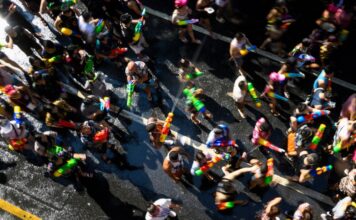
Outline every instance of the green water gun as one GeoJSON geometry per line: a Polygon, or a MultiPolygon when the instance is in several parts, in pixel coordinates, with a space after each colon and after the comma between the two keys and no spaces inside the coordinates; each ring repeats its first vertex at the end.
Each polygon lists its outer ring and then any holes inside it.
{"type": "Polygon", "coordinates": [[[204,103],[202,102],[194,96],[192,92],[187,88],[186,87],[183,91],[183,94],[188,97],[187,98],[193,105],[196,109],[198,111],[204,113],[206,110],[204,103]]]}
{"type": "Polygon", "coordinates": [[[78,159],[72,158],[70,159],[63,165],[57,170],[53,173],[54,177],[59,177],[66,173],[75,167],[78,163],[78,159]]]}
{"type": "Polygon", "coordinates": [[[127,107],[131,107],[132,105],[133,98],[132,97],[134,92],[135,84],[131,82],[130,81],[127,85],[127,107]]]}

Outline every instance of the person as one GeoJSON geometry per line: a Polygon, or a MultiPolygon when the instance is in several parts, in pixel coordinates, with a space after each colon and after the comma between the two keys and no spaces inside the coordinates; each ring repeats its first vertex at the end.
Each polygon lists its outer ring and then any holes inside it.
{"type": "Polygon", "coordinates": [[[193,74],[200,71],[194,64],[187,59],[183,58],[179,61],[178,67],[179,65],[178,74],[179,80],[182,82],[187,82],[192,79],[190,79],[186,77],[190,74],[193,74]]]}
{"type": "Polygon", "coordinates": [[[282,74],[278,72],[272,72],[269,76],[269,80],[262,94],[261,93],[261,97],[267,97],[270,102],[269,105],[272,114],[277,117],[278,116],[280,115],[276,108],[277,106],[277,100],[276,98],[269,95],[269,93],[276,93],[277,95],[281,95],[285,93],[286,77],[282,74]]]}
{"type": "Polygon", "coordinates": [[[313,219],[312,208],[310,204],[306,202],[301,204],[300,204],[297,209],[294,213],[293,216],[293,220],[311,220],[313,219]]]}
{"type": "Polygon", "coordinates": [[[312,178],[311,174],[310,176],[310,171],[317,168],[319,157],[316,153],[309,153],[305,150],[304,150],[300,152],[297,159],[298,159],[297,164],[297,176],[289,177],[288,177],[291,181],[295,181],[301,183],[303,183],[312,178]]]}
{"type": "MultiPolygon", "coordinates": [[[[212,114],[206,110],[205,106],[201,109],[198,112],[198,110],[194,105],[192,99],[188,98],[186,100],[186,111],[190,113],[190,118],[193,123],[200,126],[201,122],[198,118],[199,113],[202,113],[205,119],[210,120],[213,118],[212,114]]],[[[198,100],[202,102],[206,101],[205,100],[204,98],[205,98],[203,90],[200,88],[196,88],[194,83],[191,81],[190,81],[186,84],[189,85],[185,88],[189,89],[193,96],[194,97],[198,100]]]]}
{"type": "Polygon", "coordinates": [[[62,33],[61,30],[63,27],[71,30],[76,33],[79,33],[79,28],[78,21],[75,14],[79,12],[74,10],[76,9],[72,9],[68,7],[67,7],[57,16],[54,22],[54,25],[56,29],[59,33],[62,33]]]}
{"type": "Polygon", "coordinates": [[[126,13],[127,14],[122,14],[120,17],[121,40],[131,48],[138,57],[140,59],[145,60],[149,60],[149,57],[145,56],[144,57],[143,50],[149,46],[142,32],[142,30],[139,39],[134,39],[135,33],[135,28],[139,21],[141,20],[133,20],[131,15],[126,13]]]}
{"type": "Polygon", "coordinates": [[[344,195],[354,198],[356,194],[356,169],[352,169],[351,171],[347,170],[344,171],[348,174],[345,177],[341,178],[341,179],[338,186],[338,190],[344,195]]]}
{"type": "Polygon", "coordinates": [[[170,132],[167,136],[166,140],[163,143],[161,142],[160,141],[161,132],[163,128],[164,123],[165,122],[160,120],[155,117],[151,117],[147,119],[146,131],[148,132],[150,141],[153,146],[157,149],[160,149],[163,144],[168,145],[170,146],[174,144],[176,137],[170,132]]]}
{"type": "Polygon", "coordinates": [[[270,136],[272,131],[272,127],[268,120],[263,117],[259,118],[261,119],[258,119],[253,130],[252,135],[251,141],[254,145],[255,146],[259,146],[259,139],[263,139],[268,140],[270,136]]]}
{"type": "MultiPolygon", "coordinates": [[[[201,167],[206,164],[210,161],[211,161],[213,156],[211,154],[207,153],[206,154],[202,151],[199,150],[196,154],[190,170],[191,175],[196,176],[196,171],[200,169],[200,167],[201,167]]],[[[209,180],[213,180],[214,179],[211,174],[210,176],[211,171],[209,169],[208,171],[203,173],[205,175],[203,176],[209,179],[209,180]]]]}
{"type": "Polygon", "coordinates": [[[9,104],[13,105],[17,105],[19,106],[24,110],[35,113],[34,112],[35,109],[40,109],[39,102],[34,96],[32,92],[31,92],[29,88],[23,85],[17,86],[10,85],[6,85],[3,90],[6,95],[9,99],[11,103],[9,104]]]}
{"type": "Polygon", "coordinates": [[[252,167],[241,168],[241,169],[230,172],[228,170],[228,166],[226,166],[222,167],[222,172],[223,170],[224,175],[222,179],[218,184],[214,197],[216,207],[217,207],[218,211],[223,212],[228,212],[232,210],[226,209],[220,206],[222,203],[227,202],[232,202],[237,205],[245,205],[249,202],[245,200],[236,200],[238,193],[235,188],[233,182],[234,179],[241,175],[245,173],[253,172],[258,169],[257,165],[253,165],[252,167]]]}
{"type": "Polygon", "coordinates": [[[347,196],[347,197],[344,198],[338,201],[331,211],[332,212],[322,213],[321,215],[321,219],[324,220],[334,219],[335,220],[350,220],[355,219],[356,215],[356,208],[352,201],[352,197],[347,196]]]}
{"type": "MultiPolygon", "coordinates": [[[[27,56],[34,55],[32,49],[38,52],[39,54],[42,50],[42,49],[41,45],[36,42],[40,40],[38,39],[28,30],[20,26],[15,26],[13,27],[9,26],[4,29],[7,34],[6,40],[10,43],[13,42],[13,44],[17,45],[27,56]]],[[[12,49],[13,47],[11,46],[8,48],[12,49]]]]}
{"type": "Polygon", "coordinates": [[[182,178],[183,174],[187,173],[185,170],[183,156],[184,156],[189,159],[189,156],[182,148],[178,147],[172,147],[170,151],[168,153],[163,162],[162,168],[168,175],[168,176],[172,178],[176,183],[182,180],[182,178]]]}
{"type": "Polygon", "coordinates": [[[187,38],[185,37],[185,33],[188,32],[189,38],[190,36],[192,42],[196,44],[201,44],[201,41],[198,39],[196,39],[192,28],[192,24],[182,25],[178,25],[178,21],[188,20],[189,16],[192,12],[192,11],[187,5],[188,0],[175,0],[175,10],[173,11],[172,18],[172,23],[177,26],[179,35],[179,39],[184,43],[188,42],[187,38]]]}
{"type": "Polygon", "coordinates": [[[281,197],[277,197],[268,202],[263,211],[261,215],[261,218],[258,219],[262,220],[275,220],[279,219],[278,216],[280,212],[278,205],[282,202],[282,198],[281,197]]]}
{"type": "Polygon", "coordinates": [[[349,97],[342,106],[342,109],[340,113],[340,117],[343,118],[347,118],[352,121],[356,120],[356,93],[355,93],[350,96],[349,97]]]}
{"type": "Polygon", "coordinates": [[[96,37],[95,28],[99,21],[99,19],[94,19],[89,12],[85,12],[81,14],[78,19],[78,25],[79,29],[82,34],[82,37],[88,45],[92,45],[91,46],[95,44],[95,35],[96,37]]]}
{"type": "Polygon", "coordinates": [[[225,23],[226,21],[224,17],[224,13],[226,9],[229,2],[229,0],[215,0],[215,4],[217,7],[216,16],[216,20],[220,23],[225,23]]]}
{"type": "Polygon", "coordinates": [[[355,137],[356,129],[356,121],[350,121],[346,118],[342,118],[337,122],[336,127],[336,131],[333,138],[333,143],[328,148],[330,149],[339,145],[340,145],[341,157],[347,159],[350,153],[352,153],[353,148],[349,148],[356,142],[356,135],[355,137]]]}
{"type": "Polygon", "coordinates": [[[168,218],[168,217],[172,217],[173,218],[177,216],[176,212],[171,209],[177,209],[181,207],[181,206],[175,203],[173,203],[171,199],[165,198],[161,198],[152,203],[149,204],[147,208],[147,211],[145,216],[145,220],[164,220],[168,218]]]}
{"type": "Polygon", "coordinates": [[[310,102],[310,106],[318,110],[324,110],[331,109],[335,108],[335,104],[337,103],[331,101],[332,93],[329,91],[327,91],[323,88],[320,87],[315,89],[312,95],[311,101],[310,102]]]}
{"type": "Polygon", "coordinates": [[[251,45],[250,41],[248,39],[243,33],[239,32],[237,33],[236,33],[234,37],[230,43],[229,50],[229,54],[230,56],[229,60],[233,61],[236,68],[236,71],[239,71],[241,74],[241,70],[240,69],[242,65],[242,59],[245,54],[246,56],[247,50],[251,45]]]}
{"type": "Polygon", "coordinates": [[[27,140],[31,139],[30,133],[25,123],[18,123],[14,120],[8,121],[10,120],[5,119],[1,119],[0,124],[0,133],[1,137],[5,139],[8,144],[9,148],[9,149],[17,151],[22,151],[27,147],[29,146],[29,141],[27,140]]]}
{"type": "Polygon", "coordinates": [[[125,71],[125,72],[127,79],[127,83],[133,83],[133,84],[141,86],[145,92],[147,96],[148,101],[151,101],[152,99],[150,85],[150,79],[148,71],[149,71],[148,68],[144,62],[140,61],[130,61],[127,65],[125,71]]]}
{"type": "Polygon", "coordinates": [[[228,126],[225,124],[220,124],[210,132],[207,139],[206,144],[208,148],[214,148],[215,146],[214,144],[217,142],[229,141],[230,139],[230,135],[228,126]]]}
{"type": "Polygon", "coordinates": [[[246,101],[247,87],[247,81],[244,75],[239,75],[235,81],[234,84],[232,96],[235,102],[235,104],[239,113],[242,118],[245,118],[244,107],[246,101]]]}
{"type": "Polygon", "coordinates": [[[315,93],[315,90],[319,88],[323,88],[325,90],[331,90],[331,87],[332,79],[334,75],[334,67],[330,65],[328,66],[326,66],[320,73],[315,81],[314,80],[313,86],[313,90],[315,93]]]}
{"type": "Polygon", "coordinates": [[[212,31],[212,29],[210,21],[210,15],[212,12],[210,11],[214,9],[210,7],[211,1],[209,0],[199,0],[196,2],[196,6],[195,8],[198,14],[198,17],[201,24],[204,27],[209,31],[209,35],[212,37],[214,37],[212,31]]]}

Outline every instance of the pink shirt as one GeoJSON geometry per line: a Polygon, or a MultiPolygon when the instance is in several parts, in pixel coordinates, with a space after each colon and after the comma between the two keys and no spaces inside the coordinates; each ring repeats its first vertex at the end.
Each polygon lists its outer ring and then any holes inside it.
{"type": "Polygon", "coordinates": [[[268,139],[269,135],[269,133],[267,132],[261,131],[260,128],[263,123],[266,123],[266,121],[263,117],[261,118],[257,121],[253,131],[253,135],[251,140],[253,144],[257,146],[258,144],[258,140],[259,138],[268,139]]]}

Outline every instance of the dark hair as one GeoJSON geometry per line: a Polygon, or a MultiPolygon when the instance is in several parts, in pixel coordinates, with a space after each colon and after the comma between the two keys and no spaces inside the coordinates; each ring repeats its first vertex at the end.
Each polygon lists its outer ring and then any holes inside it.
{"type": "Polygon", "coordinates": [[[83,12],[82,15],[85,21],[88,22],[91,17],[91,13],[89,12],[83,12]]]}
{"type": "Polygon", "coordinates": [[[311,40],[308,38],[304,38],[302,41],[302,45],[305,47],[309,47],[311,43],[311,40]]]}
{"type": "Polygon", "coordinates": [[[261,124],[260,129],[265,132],[267,132],[271,130],[272,128],[269,122],[265,121],[265,123],[261,124]]]}
{"type": "Polygon", "coordinates": [[[156,207],[153,203],[149,203],[147,207],[147,210],[146,211],[151,214],[153,213],[156,207]]]}
{"type": "Polygon", "coordinates": [[[132,21],[132,16],[130,14],[126,13],[124,15],[123,13],[120,17],[120,21],[125,24],[127,24],[132,21]]]}
{"type": "Polygon", "coordinates": [[[214,133],[217,134],[222,134],[223,132],[224,131],[220,128],[218,127],[214,129],[214,133]]]}
{"type": "Polygon", "coordinates": [[[55,46],[53,42],[49,40],[44,40],[43,45],[45,48],[55,48],[55,46]]]}
{"type": "Polygon", "coordinates": [[[241,32],[237,32],[234,37],[237,39],[241,39],[246,36],[241,32]]]}
{"type": "Polygon", "coordinates": [[[285,64],[289,67],[294,67],[296,65],[297,61],[298,60],[294,57],[290,57],[286,60],[285,64]]]}
{"type": "Polygon", "coordinates": [[[326,98],[329,99],[332,97],[332,93],[329,91],[327,91],[324,93],[326,98]]]}
{"type": "Polygon", "coordinates": [[[327,75],[330,75],[334,73],[335,69],[336,68],[332,65],[328,65],[324,67],[324,70],[327,75]]]}
{"type": "Polygon", "coordinates": [[[197,152],[195,157],[198,162],[200,162],[206,158],[205,154],[201,151],[199,151],[197,152]]]}
{"type": "Polygon", "coordinates": [[[304,103],[299,103],[297,106],[297,110],[300,112],[302,112],[306,110],[308,106],[304,103]]]}
{"type": "Polygon", "coordinates": [[[178,160],[178,155],[180,154],[176,151],[173,151],[169,153],[169,159],[174,161],[178,160]]]}
{"type": "Polygon", "coordinates": [[[156,123],[151,123],[146,125],[146,130],[147,132],[151,132],[155,129],[156,125],[156,123]]]}
{"type": "Polygon", "coordinates": [[[348,220],[355,219],[356,215],[356,209],[353,205],[349,205],[346,210],[345,213],[345,219],[348,220]]]}
{"type": "Polygon", "coordinates": [[[240,89],[242,89],[246,86],[246,82],[245,81],[241,81],[241,83],[240,81],[238,85],[240,89]]]}

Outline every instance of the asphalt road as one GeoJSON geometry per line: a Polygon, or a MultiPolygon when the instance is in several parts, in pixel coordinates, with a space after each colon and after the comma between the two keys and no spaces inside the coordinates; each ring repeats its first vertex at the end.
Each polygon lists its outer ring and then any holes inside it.
{"type": "MultiPolygon", "coordinates": [[[[127,120],[133,138],[123,145],[128,154],[129,163],[143,168],[134,171],[120,170],[115,166],[104,164],[97,155],[90,154],[88,165],[96,171],[95,179],[82,181],[86,192],[77,193],[71,181],[65,180],[55,181],[43,176],[45,166],[32,160],[31,153],[27,157],[1,149],[2,161],[16,163],[2,171],[8,175],[8,183],[0,186],[0,197],[44,219],[142,219],[147,202],[163,197],[168,197],[182,202],[183,207],[178,213],[179,219],[215,219],[252,219],[267,201],[278,195],[283,197],[281,208],[285,210],[294,209],[300,201],[306,201],[312,204],[317,218],[323,210],[330,207],[317,200],[311,198],[307,195],[281,185],[273,186],[260,198],[262,202],[250,202],[247,206],[235,208],[231,216],[223,216],[216,212],[212,194],[216,187],[205,190],[200,189],[201,178],[194,178],[194,186],[187,187],[173,182],[162,170],[161,165],[166,154],[165,148],[158,151],[150,146],[145,128],[142,124],[134,120],[127,120]],[[138,217],[131,216],[132,210],[136,210],[134,215],[138,217]]],[[[247,151],[251,151],[251,144],[248,137],[251,133],[256,120],[263,115],[270,119],[274,130],[270,141],[278,146],[284,146],[288,117],[295,103],[283,107],[283,115],[278,119],[271,115],[265,102],[260,110],[252,106],[247,108],[247,119],[242,120],[237,112],[232,99],[226,94],[232,91],[234,81],[236,77],[227,61],[227,43],[197,34],[203,41],[202,45],[184,45],[179,42],[176,31],[169,22],[151,15],[147,24],[150,47],[148,52],[155,62],[153,71],[161,83],[164,99],[162,108],[153,107],[148,103],[144,94],[135,94],[133,108],[129,110],[140,117],[149,118],[153,113],[163,120],[175,101],[179,99],[174,115],[172,129],[197,141],[204,143],[208,133],[216,124],[227,123],[234,138],[238,139],[238,143],[247,151]],[[188,58],[203,71],[204,75],[196,80],[197,87],[203,88],[208,97],[205,104],[214,117],[213,123],[204,120],[201,126],[196,126],[188,120],[189,116],[184,111],[184,100],[179,92],[181,88],[176,73],[178,60],[182,57],[188,58]]],[[[259,93],[264,88],[266,75],[272,70],[278,70],[278,64],[254,54],[246,56],[244,67],[259,93]]],[[[108,64],[101,68],[106,75],[103,79],[107,87],[112,89],[117,96],[117,104],[122,106],[126,102],[125,83],[122,79],[125,73],[108,64]]],[[[282,170],[282,175],[290,171],[290,166],[283,157],[270,153],[276,159],[276,167],[282,170]]],[[[317,184],[307,183],[308,187],[325,194],[327,190],[320,179],[317,184]]],[[[80,148],[77,138],[74,133],[66,139],[71,145],[80,148]]],[[[305,91],[295,90],[292,97],[302,101],[305,91]]],[[[243,190],[246,178],[237,183],[238,190],[243,190]]],[[[195,149],[189,146],[183,147],[193,157],[195,149]]],[[[266,157],[259,152],[253,150],[253,155],[262,159],[266,157]]],[[[2,219],[14,219],[8,214],[0,212],[2,219]]],[[[18,52],[14,59],[24,59],[18,52]]],[[[246,194],[242,193],[241,198],[250,198],[246,194]]],[[[39,123],[37,129],[44,129],[39,123]]],[[[218,174],[222,174],[220,170],[214,169],[218,174]]],[[[190,167],[191,159],[186,164],[190,167]]],[[[52,38],[49,33],[45,37],[52,38]]],[[[22,62],[25,67],[27,62],[22,62]]]]}

